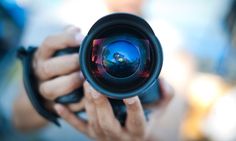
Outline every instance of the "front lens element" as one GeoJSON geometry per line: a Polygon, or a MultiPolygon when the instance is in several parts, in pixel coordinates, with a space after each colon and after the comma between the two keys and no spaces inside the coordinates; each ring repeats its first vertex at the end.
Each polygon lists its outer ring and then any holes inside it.
{"type": "Polygon", "coordinates": [[[102,55],[102,60],[103,66],[107,72],[111,75],[115,77],[121,78],[128,77],[136,72],[139,66],[140,62],[140,54],[137,48],[130,42],[126,40],[118,40],[110,43],[104,47],[102,55]]]}
{"type": "Polygon", "coordinates": [[[149,40],[132,35],[128,34],[120,34],[118,35],[113,35],[107,38],[102,38],[94,39],[92,43],[92,50],[90,58],[91,60],[90,68],[93,77],[97,84],[111,91],[118,92],[125,92],[130,91],[139,87],[143,85],[148,79],[152,71],[151,53],[151,49],[149,40]]]}

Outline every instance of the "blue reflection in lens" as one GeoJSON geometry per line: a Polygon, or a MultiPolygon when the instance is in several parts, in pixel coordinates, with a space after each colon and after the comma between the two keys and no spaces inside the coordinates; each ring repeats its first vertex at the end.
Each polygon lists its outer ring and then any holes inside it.
{"type": "Polygon", "coordinates": [[[126,40],[117,40],[115,41],[110,43],[104,47],[103,54],[103,65],[107,72],[111,75],[115,77],[121,77],[119,78],[127,77],[135,73],[139,66],[140,60],[140,54],[138,49],[133,44],[126,40]]]}

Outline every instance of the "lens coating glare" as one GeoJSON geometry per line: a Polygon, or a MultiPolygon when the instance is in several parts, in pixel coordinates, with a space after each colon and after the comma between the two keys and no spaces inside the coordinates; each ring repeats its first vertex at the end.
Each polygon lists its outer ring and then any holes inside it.
{"type": "Polygon", "coordinates": [[[127,77],[131,75],[137,71],[140,61],[140,54],[137,48],[133,44],[128,41],[124,40],[118,40],[113,42],[112,42],[105,46],[102,55],[102,62],[105,69],[111,76],[122,78],[127,77]]]}
{"type": "Polygon", "coordinates": [[[136,34],[126,34],[110,35],[106,34],[109,38],[100,38],[94,39],[91,45],[92,47],[89,66],[93,76],[94,80],[101,86],[112,91],[119,92],[126,92],[137,88],[143,85],[148,79],[151,73],[152,64],[151,60],[151,49],[149,40],[138,36],[133,36],[136,34]]]}

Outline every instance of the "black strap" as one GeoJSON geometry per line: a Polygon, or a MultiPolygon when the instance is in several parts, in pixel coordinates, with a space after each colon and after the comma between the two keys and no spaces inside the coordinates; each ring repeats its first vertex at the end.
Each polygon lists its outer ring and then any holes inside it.
{"type": "Polygon", "coordinates": [[[37,79],[36,79],[32,69],[32,64],[33,56],[34,52],[38,49],[35,47],[30,47],[27,49],[26,49],[23,47],[21,47],[18,51],[18,57],[21,60],[23,68],[23,76],[24,86],[27,94],[33,106],[40,115],[48,120],[52,122],[58,126],[60,126],[60,122],[59,124],[58,119],[59,116],[57,114],[50,111],[43,105],[44,101],[43,97],[39,94],[37,83],[37,79]]]}

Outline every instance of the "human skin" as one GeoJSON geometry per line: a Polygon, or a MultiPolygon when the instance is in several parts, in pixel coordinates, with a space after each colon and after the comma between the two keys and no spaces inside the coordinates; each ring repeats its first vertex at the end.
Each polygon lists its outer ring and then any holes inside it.
{"type": "MultiPolygon", "coordinates": [[[[50,36],[46,38],[39,48],[34,57],[33,64],[34,70],[36,70],[35,73],[39,80],[39,87],[40,93],[45,99],[45,104],[47,108],[53,111],[54,101],[57,97],[64,95],[81,86],[83,81],[83,77],[80,72],[79,67],[78,58],[78,54],[68,55],[61,57],[52,58],[52,54],[57,50],[69,47],[74,47],[78,46],[81,42],[82,38],[79,29],[75,27],[69,27],[66,31],[59,34],[50,36]],[[73,63],[66,63],[71,62],[73,63]]],[[[19,96],[17,97],[13,107],[13,116],[12,121],[14,126],[21,131],[27,131],[36,130],[46,125],[49,122],[46,120],[37,113],[31,104],[28,98],[24,88],[23,83],[21,83],[21,88],[19,96]]],[[[143,4],[143,0],[127,0],[123,1],[111,0],[105,0],[105,3],[111,12],[124,12],[131,13],[139,15],[141,14],[141,9],[143,4]]],[[[67,105],[73,111],[81,110],[84,105],[84,99],[80,103],[67,105]]]]}
{"type": "Polygon", "coordinates": [[[109,10],[113,12],[123,12],[130,13],[138,15],[141,15],[142,11],[143,3],[144,5],[145,0],[105,0],[105,2],[109,10]]]}
{"type": "MultiPolygon", "coordinates": [[[[40,94],[45,100],[45,106],[54,113],[53,105],[55,104],[54,100],[58,97],[65,95],[69,93],[83,85],[84,80],[83,76],[80,71],[79,60],[78,54],[73,54],[56,57],[52,57],[54,53],[58,50],[66,48],[74,47],[78,47],[83,37],[82,36],[79,29],[75,27],[68,27],[64,32],[54,35],[47,37],[39,47],[34,56],[32,65],[33,67],[34,73],[38,80],[37,84],[38,84],[40,94]]],[[[16,100],[14,104],[13,111],[13,125],[18,129],[22,131],[29,131],[43,127],[49,121],[47,121],[37,113],[31,104],[27,96],[22,82],[20,94],[16,100]]],[[[74,104],[67,105],[72,111],[77,111],[83,108],[83,99],[81,102],[74,104]]]]}
{"type": "Polygon", "coordinates": [[[110,102],[109,104],[108,98],[95,90],[86,82],[84,83],[85,93],[85,109],[88,116],[88,121],[86,122],[74,115],[73,111],[66,107],[60,104],[56,104],[55,108],[58,114],[72,126],[80,132],[84,133],[91,138],[100,141],[146,141],[155,141],[159,139],[156,136],[155,129],[158,128],[155,124],[155,121],[159,119],[167,107],[173,96],[173,89],[166,83],[165,83],[163,79],[160,83],[161,91],[162,98],[157,102],[147,106],[147,107],[152,109],[152,112],[149,121],[145,120],[142,104],[137,96],[131,98],[123,99],[124,104],[126,105],[127,111],[127,116],[124,128],[115,117],[110,102]]]}
{"type": "MultiPolygon", "coordinates": [[[[150,129],[155,127],[145,120],[143,112],[143,108],[137,96],[132,98],[124,99],[125,105],[126,103],[128,116],[125,127],[122,127],[113,114],[113,112],[107,97],[94,90],[87,82],[83,84],[84,79],[79,70],[78,56],[75,54],[53,58],[51,57],[56,50],[62,49],[68,47],[74,47],[79,45],[81,40],[76,37],[80,33],[78,28],[71,27],[64,32],[60,34],[48,37],[42,44],[34,56],[33,65],[36,77],[38,77],[39,81],[40,94],[45,98],[45,103],[48,109],[58,113],[63,118],[74,127],[88,136],[97,140],[129,140],[133,139],[138,140],[150,140],[154,130],[150,129]],[[64,95],[83,85],[84,85],[85,93],[85,98],[80,102],[75,104],[64,106],[59,104],[55,104],[54,101],[57,97],[64,95]],[[72,113],[81,109],[84,107],[89,117],[88,123],[83,122],[72,113]],[[66,63],[68,62],[74,62],[72,63],[66,63]],[[64,69],[57,69],[62,68],[64,69]]],[[[26,94],[22,84],[22,90],[14,105],[13,123],[18,130],[25,131],[29,131],[36,130],[46,125],[48,121],[41,117],[32,106],[26,94]]],[[[173,95],[173,91],[171,87],[162,80],[160,81],[161,95],[161,100],[153,104],[143,106],[155,110],[163,111],[165,110],[173,95]]],[[[152,119],[159,119],[155,115],[152,119]]]]}

